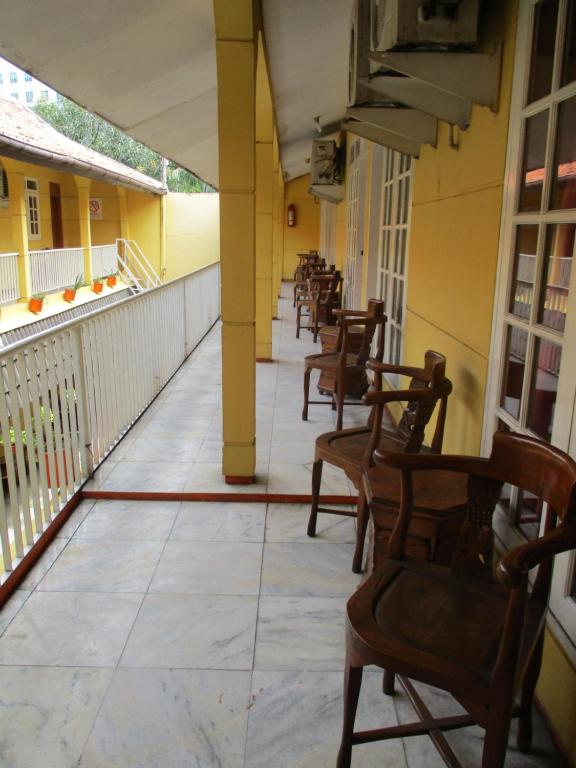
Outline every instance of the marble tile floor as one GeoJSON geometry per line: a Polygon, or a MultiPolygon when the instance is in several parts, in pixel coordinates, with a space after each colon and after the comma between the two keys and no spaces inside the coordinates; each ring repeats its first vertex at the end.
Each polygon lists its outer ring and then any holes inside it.
{"type": "MultiPolygon", "coordinates": [[[[355,533],[352,519],[321,515],[317,539],[306,537],[307,506],[227,503],[93,501],[83,501],[0,614],[0,767],[10,768],[334,768],[340,738],[345,601],[358,584],[350,569],[355,533]]],[[[98,470],[92,487],[126,490],[160,489],[228,490],[219,474],[220,426],[219,339],[215,329],[199,347],[144,416],[98,470]]],[[[275,363],[258,365],[257,483],[249,489],[309,493],[314,436],[334,427],[334,415],[329,407],[312,407],[307,425],[299,420],[303,355],[315,350],[307,332],[296,342],[289,301],[282,302],[287,319],[274,324],[275,363]]],[[[435,768],[441,764],[425,738],[358,746],[353,753],[354,768],[435,768]]],[[[366,729],[409,719],[405,696],[383,697],[379,672],[368,671],[362,691],[357,727],[366,729]]],[[[510,749],[507,768],[549,768],[562,765],[541,722],[537,721],[535,753],[527,758],[510,749]]],[[[477,728],[449,735],[455,750],[472,766],[478,764],[481,742],[477,728]]],[[[352,492],[346,478],[335,470],[325,472],[324,491],[344,494],[352,492]]],[[[429,689],[426,694],[442,712],[448,706],[445,695],[429,689]]],[[[344,417],[349,425],[365,419],[365,408],[354,408],[344,417]]]]}

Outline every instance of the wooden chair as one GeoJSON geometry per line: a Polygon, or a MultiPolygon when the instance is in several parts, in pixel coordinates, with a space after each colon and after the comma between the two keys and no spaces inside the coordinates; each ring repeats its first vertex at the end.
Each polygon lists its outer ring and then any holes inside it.
{"type": "Polygon", "coordinates": [[[424,369],[389,365],[370,360],[366,366],[375,372],[375,390],[364,395],[364,402],[373,406],[367,424],[363,426],[324,433],[316,439],[315,456],[312,475],[312,503],[307,532],[310,537],[316,536],[317,513],[325,513],[357,517],[356,547],[353,560],[353,572],[360,573],[362,569],[362,558],[369,512],[365,494],[360,492],[357,510],[353,512],[319,506],[319,501],[323,462],[327,462],[342,469],[356,488],[360,488],[363,472],[374,464],[373,454],[376,449],[412,453],[419,452],[423,443],[426,427],[438,403],[439,407],[435,430],[430,449],[437,454],[441,451],[447,407],[447,399],[453,387],[445,375],[446,358],[437,352],[429,351],[425,354],[424,369]],[[407,390],[379,391],[383,372],[404,374],[413,377],[407,390]],[[407,402],[399,424],[383,428],[382,423],[386,406],[395,402],[407,402]]]}
{"type": "MultiPolygon", "coordinates": [[[[305,358],[303,420],[308,420],[308,405],[331,405],[337,412],[337,429],[342,429],[344,404],[350,378],[364,377],[373,338],[378,328],[376,360],[381,362],[384,348],[384,329],[387,318],[383,313],[383,301],[370,299],[367,311],[349,310],[333,310],[333,314],[337,317],[341,331],[336,352],[310,355],[305,358]],[[318,370],[320,375],[329,374],[329,379],[332,383],[332,399],[310,401],[309,396],[311,370],[318,370]],[[363,328],[362,341],[356,345],[357,352],[351,352],[348,334],[348,329],[352,326],[363,328]]],[[[350,404],[358,405],[363,403],[355,402],[350,404]]]]}
{"type": "Polygon", "coordinates": [[[311,262],[296,269],[295,276],[295,280],[293,288],[293,307],[296,308],[298,298],[304,294],[308,288],[307,282],[309,278],[316,276],[328,276],[334,274],[335,268],[333,264],[327,269],[323,260],[320,262],[311,262]]]}
{"type": "Polygon", "coordinates": [[[316,344],[320,324],[329,325],[334,323],[333,311],[339,308],[341,303],[340,287],[343,282],[339,271],[334,271],[327,274],[315,274],[308,279],[306,289],[296,299],[297,316],[296,325],[296,338],[299,338],[302,325],[302,308],[308,308],[308,323],[305,327],[314,333],[313,339],[316,344]]]}
{"type": "Polygon", "coordinates": [[[490,459],[455,456],[388,454],[383,458],[399,471],[403,499],[385,562],[348,601],[347,648],[343,736],[337,764],[338,768],[349,768],[353,744],[428,733],[449,766],[461,766],[443,735],[444,731],[476,723],[486,730],[481,768],[503,768],[511,717],[519,715],[518,748],[525,753],[531,746],[531,706],[541,662],[546,615],[554,555],[576,548],[576,463],[563,452],[543,442],[517,434],[496,433],[490,459]],[[462,549],[450,569],[405,557],[405,543],[411,516],[413,473],[430,470],[463,473],[468,477],[468,519],[462,534],[462,549]],[[506,553],[492,575],[491,560],[493,540],[491,521],[493,510],[504,482],[522,488],[548,504],[543,535],[506,553]],[[353,730],[364,665],[375,665],[384,669],[384,693],[392,694],[397,673],[420,717],[421,721],[357,734],[353,730]],[[434,719],[407,677],[451,692],[469,714],[434,719]],[[529,588],[528,573],[537,566],[533,587],[529,588]],[[516,693],[520,693],[520,707],[513,707],[516,693]]]}

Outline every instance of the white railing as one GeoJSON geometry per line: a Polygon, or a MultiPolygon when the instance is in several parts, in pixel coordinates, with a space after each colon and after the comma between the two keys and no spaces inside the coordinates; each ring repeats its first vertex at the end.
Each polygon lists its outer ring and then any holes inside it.
{"type": "Polygon", "coordinates": [[[20,293],[19,289],[18,268],[17,259],[18,261],[18,253],[5,253],[0,255],[0,305],[6,303],[17,301],[20,293]]]}
{"type": "Polygon", "coordinates": [[[105,276],[118,271],[118,256],[116,243],[108,245],[92,246],[91,251],[91,261],[92,277],[98,277],[105,276]]]}
{"type": "Polygon", "coordinates": [[[83,248],[70,248],[30,251],[31,288],[33,294],[55,291],[74,284],[76,278],[84,272],[84,265],[83,248]]]}
{"type": "Polygon", "coordinates": [[[123,239],[117,239],[117,243],[118,261],[122,270],[125,274],[135,291],[140,292],[161,285],[162,282],[160,277],[150,262],[143,253],[137,242],[133,240],[123,239]]]}
{"type": "Polygon", "coordinates": [[[215,264],[154,289],[139,294],[11,346],[0,353],[0,435],[3,457],[0,463],[4,493],[0,493],[0,552],[3,562],[0,572],[0,581],[6,578],[43,533],[56,519],[68,501],[158,393],[219,316],[219,264],[215,264]]]}

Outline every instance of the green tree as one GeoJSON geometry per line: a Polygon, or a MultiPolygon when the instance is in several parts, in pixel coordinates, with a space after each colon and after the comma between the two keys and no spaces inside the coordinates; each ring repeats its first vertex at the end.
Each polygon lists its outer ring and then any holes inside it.
{"type": "MultiPolygon", "coordinates": [[[[101,153],[157,180],[162,179],[162,156],[129,136],[103,119],[89,112],[61,95],[55,103],[38,103],[33,109],[43,119],[62,134],[83,145],[101,153]]],[[[167,188],[173,192],[211,192],[215,190],[197,177],[169,160],[167,168],[167,188]]]]}

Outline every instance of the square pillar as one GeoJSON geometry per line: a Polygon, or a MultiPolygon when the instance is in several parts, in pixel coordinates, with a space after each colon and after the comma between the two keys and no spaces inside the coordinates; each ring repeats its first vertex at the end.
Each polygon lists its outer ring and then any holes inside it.
{"type": "Polygon", "coordinates": [[[28,224],[25,193],[25,174],[10,168],[11,161],[2,160],[8,178],[9,196],[9,205],[14,251],[18,251],[18,258],[17,262],[18,268],[19,296],[21,301],[28,301],[32,295],[32,286],[28,234],[28,224]]]}
{"type": "Polygon", "coordinates": [[[80,238],[80,245],[83,250],[84,259],[83,268],[84,279],[86,283],[92,282],[93,278],[100,276],[92,274],[91,233],[91,226],[89,202],[90,194],[91,180],[87,178],[74,175],[77,191],[78,207],[80,238]]]}
{"type": "Polygon", "coordinates": [[[253,0],[214,0],[218,93],[221,287],[222,341],[223,473],[228,483],[250,483],[254,480],[256,454],[255,447],[255,191],[255,99],[256,59],[255,24],[253,0]]]}

